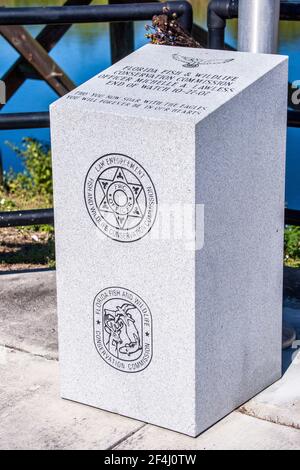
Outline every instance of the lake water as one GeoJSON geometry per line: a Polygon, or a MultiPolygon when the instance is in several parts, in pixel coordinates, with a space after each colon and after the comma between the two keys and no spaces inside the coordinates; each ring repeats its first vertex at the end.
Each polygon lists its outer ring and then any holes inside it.
{"type": "MultiPolygon", "coordinates": [[[[50,55],[57,61],[76,84],[80,84],[109,66],[111,62],[108,29],[108,24],[91,24],[89,25],[74,25],[53,50],[50,55]]],[[[9,101],[2,111],[6,113],[13,112],[46,111],[50,103],[57,98],[54,92],[42,81],[28,80],[9,101]]],[[[288,129],[287,156],[287,179],[286,202],[288,207],[292,209],[300,209],[300,157],[299,152],[300,130],[296,129],[288,129]]],[[[300,23],[281,22],[280,33],[280,52],[290,56],[290,81],[300,80],[300,23]]],[[[12,167],[16,170],[22,170],[22,162],[8,147],[5,142],[8,141],[19,144],[24,136],[32,136],[49,142],[49,129],[36,130],[0,131],[0,147],[5,169],[12,167]]],[[[18,54],[14,50],[4,39],[0,37],[0,77],[17,58],[18,54]]],[[[0,6],[32,6],[61,5],[63,1],[27,0],[0,0],[0,6]]],[[[195,21],[202,26],[206,26],[206,12],[208,0],[190,0],[194,7],[195,21]]],[[[136,49],[146,43],[144,22],[135,24],[135,43],[136,49]]],[[[226,41],[236,47],[237,21],[229,21],[226,33],[226,41]]],[[[28,27],[34,36],[38,33],[41,27],[28,27]]],[[[96,0],[93,4],[103,4],[107,1],[96,0]]]]}

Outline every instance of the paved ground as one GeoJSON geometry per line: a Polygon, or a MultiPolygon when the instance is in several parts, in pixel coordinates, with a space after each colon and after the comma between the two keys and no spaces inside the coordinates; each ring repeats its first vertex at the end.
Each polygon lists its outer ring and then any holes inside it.
{"type": "MultiPolygon", "coordinates": [[[[284,353],[285,374],[282,380],[236,411],[195,440],[191,438],[140,422],[78,404],[59,399],[59,378],[57,346],[57,331],[55,301],[55,272],[49,271],[32,273],[0,275],[0,372],[1,376],[0,393],[0,449],[121,449],[125,450],[138,449],[186,450],[191,449],[300,449],[300,352],[291,365],[291,359],[296,350],[289,350],[284,353]]],[[[285,316],[287,321],[295,326],[300,335],[300,304],[294,297],[300,295],[299,286],[300,273],[286,271],[288,283],[285,288],[285,316]]]]}

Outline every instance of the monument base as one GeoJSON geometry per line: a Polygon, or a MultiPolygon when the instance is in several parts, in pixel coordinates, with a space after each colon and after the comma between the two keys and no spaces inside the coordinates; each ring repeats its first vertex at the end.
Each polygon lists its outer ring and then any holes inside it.
{"type": "Polygon", "coordinates": [[[62,397],[194,436],[202,432],[280,378],[281,372],[283,244],[287,82],[287,62],[286,57],[148,45],[113,66],[50,106],[54,179],[58,306],[62,397]]]}

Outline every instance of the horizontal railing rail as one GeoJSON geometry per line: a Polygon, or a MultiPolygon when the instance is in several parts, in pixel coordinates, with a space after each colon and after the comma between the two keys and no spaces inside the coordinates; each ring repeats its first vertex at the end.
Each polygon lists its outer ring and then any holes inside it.
{"type": "Polygon", "coordinates": [[[0,228],[9,227],[25,226],[38,225],[48,224],[49,225],[54,225],[54,213],[53,209],[34,209],[36,210],[14,211],[4,212],[0,212],[0,228]]]}
{"type": "Polygon", "coordinates": [[[46,128],[50,127],[50,121],[49,112],[31,112],[27,113],[18,113],[0,114],[0,130],[30,129],[41,128],[46,128]]]}
{"type": "Polygon", "coordinates": [[[288,110],[288,127],[300,128],[300,112],[298,111],[292,110],[288,110]]]}
{"type": "Polygon", "coordinates": [[[287,209],[285,211],[285,224],[288,225],[292,225],[299,226],[300,224],[300,211],[297,210],[287,209]]]}
{"type": "MultiPolygon", "coordinates": [[[[0,25],[25,25],[48,24],[69,24],[99,22],[115,22],[145,20],[151,19],[155,15],[161,15],[166,4],[156,2],[152,3],[117,4],[113,5],[99,5],[48,7],[0,8],[0,25]]],[[[182,24],[186,29],[191,30],[192,26],[193,12],[192,8],[189,2],[185,1],[171,1],[167,3],[172,13],[176,13],[180,19],[182,24]]]]}
{"type": "MultiPolygon", "coordinates": [[[[50,225],[54,225],[54,211],[52,208],[50,209],[26,210],[22,211],[18,211],[0,212],[0,228],[9,227],[27,226],[47,224],[50,225]]],[[[295,210],[287,209],[285,211],[285,225],[299,225],[299,211],[295,210]]]]}
{"type": "Polygon", "coordinates": [[[286,21],[300,21],[300,3],[299,1],[295,1],[291,2],[286,0],[287,1],[281,1],[280,18],[281,20],[286,21]]]}

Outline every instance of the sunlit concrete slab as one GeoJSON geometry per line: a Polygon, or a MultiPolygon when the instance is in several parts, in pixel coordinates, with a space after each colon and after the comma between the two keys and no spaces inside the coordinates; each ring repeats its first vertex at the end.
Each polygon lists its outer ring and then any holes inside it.
{"type": "Polygon", "coordinates": [[[181,435],[164,429],[151,426],[144,427],[129,438],[121,443],[117,448],[119,450],[127,450],[131,449],[144,450],[242,450],[280,450],[293,449],[295,450],[300,448],[300,431],[268,422],[249,417],[238,412],[235,412],[204,433],[196,439],[181,435]]]}
{"type": "Polygon", "coordinates": [[[54,358],[58,358],[57,331],[56,300],[56,294],[55,271],[46,270],[33,272],[12,274],[0,274],[0,344],[27,351],[35,354],[54,358]]]}
{"type": "MultiPolygon", "coordinates": [[[[57,345],[55,272],[50,271],[0,275],[0,372],[1,376],[0,395],[0,449],[106,449],[110,448],[131,449],[270,449],[300,449],[300,353],[297,357],[297,344],[284,354],[287,364],[287,369],[282,379],[221,422],[199,437],[195,439],[113,414],[63,400],[59,396],[59,372],[57,345]],[[288,364],[293,356],[293,365],[288,364]]],[[[296,299],[297,292],[290,288],[288,301],[293,303],[292,312],[287,310],[291,323],[296,322],[299,314],[296,299]]],[[[297,273],[293,272],[293,277],[297,279],[297,273]]]]}
{"type": "Polygon", "coordinates": [[[62,400],[59,395],[59,373],[57,361],[49,360],[29,354],[2,348],[0,352],[0,367],[1,381],[0,404],[0,449],[15,450],[38,450],[73,449],[88,450],[107,449],[116,445],[134,432],[140,429],[143,424],[117,415],[62,400]]]}
{"type": "MultiPolygon", "coordinates": [[[[300,350],[297,350],[295,344],[294,359],[292,364],[288,369],[281,380],[260,394],[244,406],[242,410],[249,415],[275,423],[277,423],[295,428],[300,430],[300,350]]],[[[300,446],[300,434],[299,436],[299,448],[300,446]]]]}

